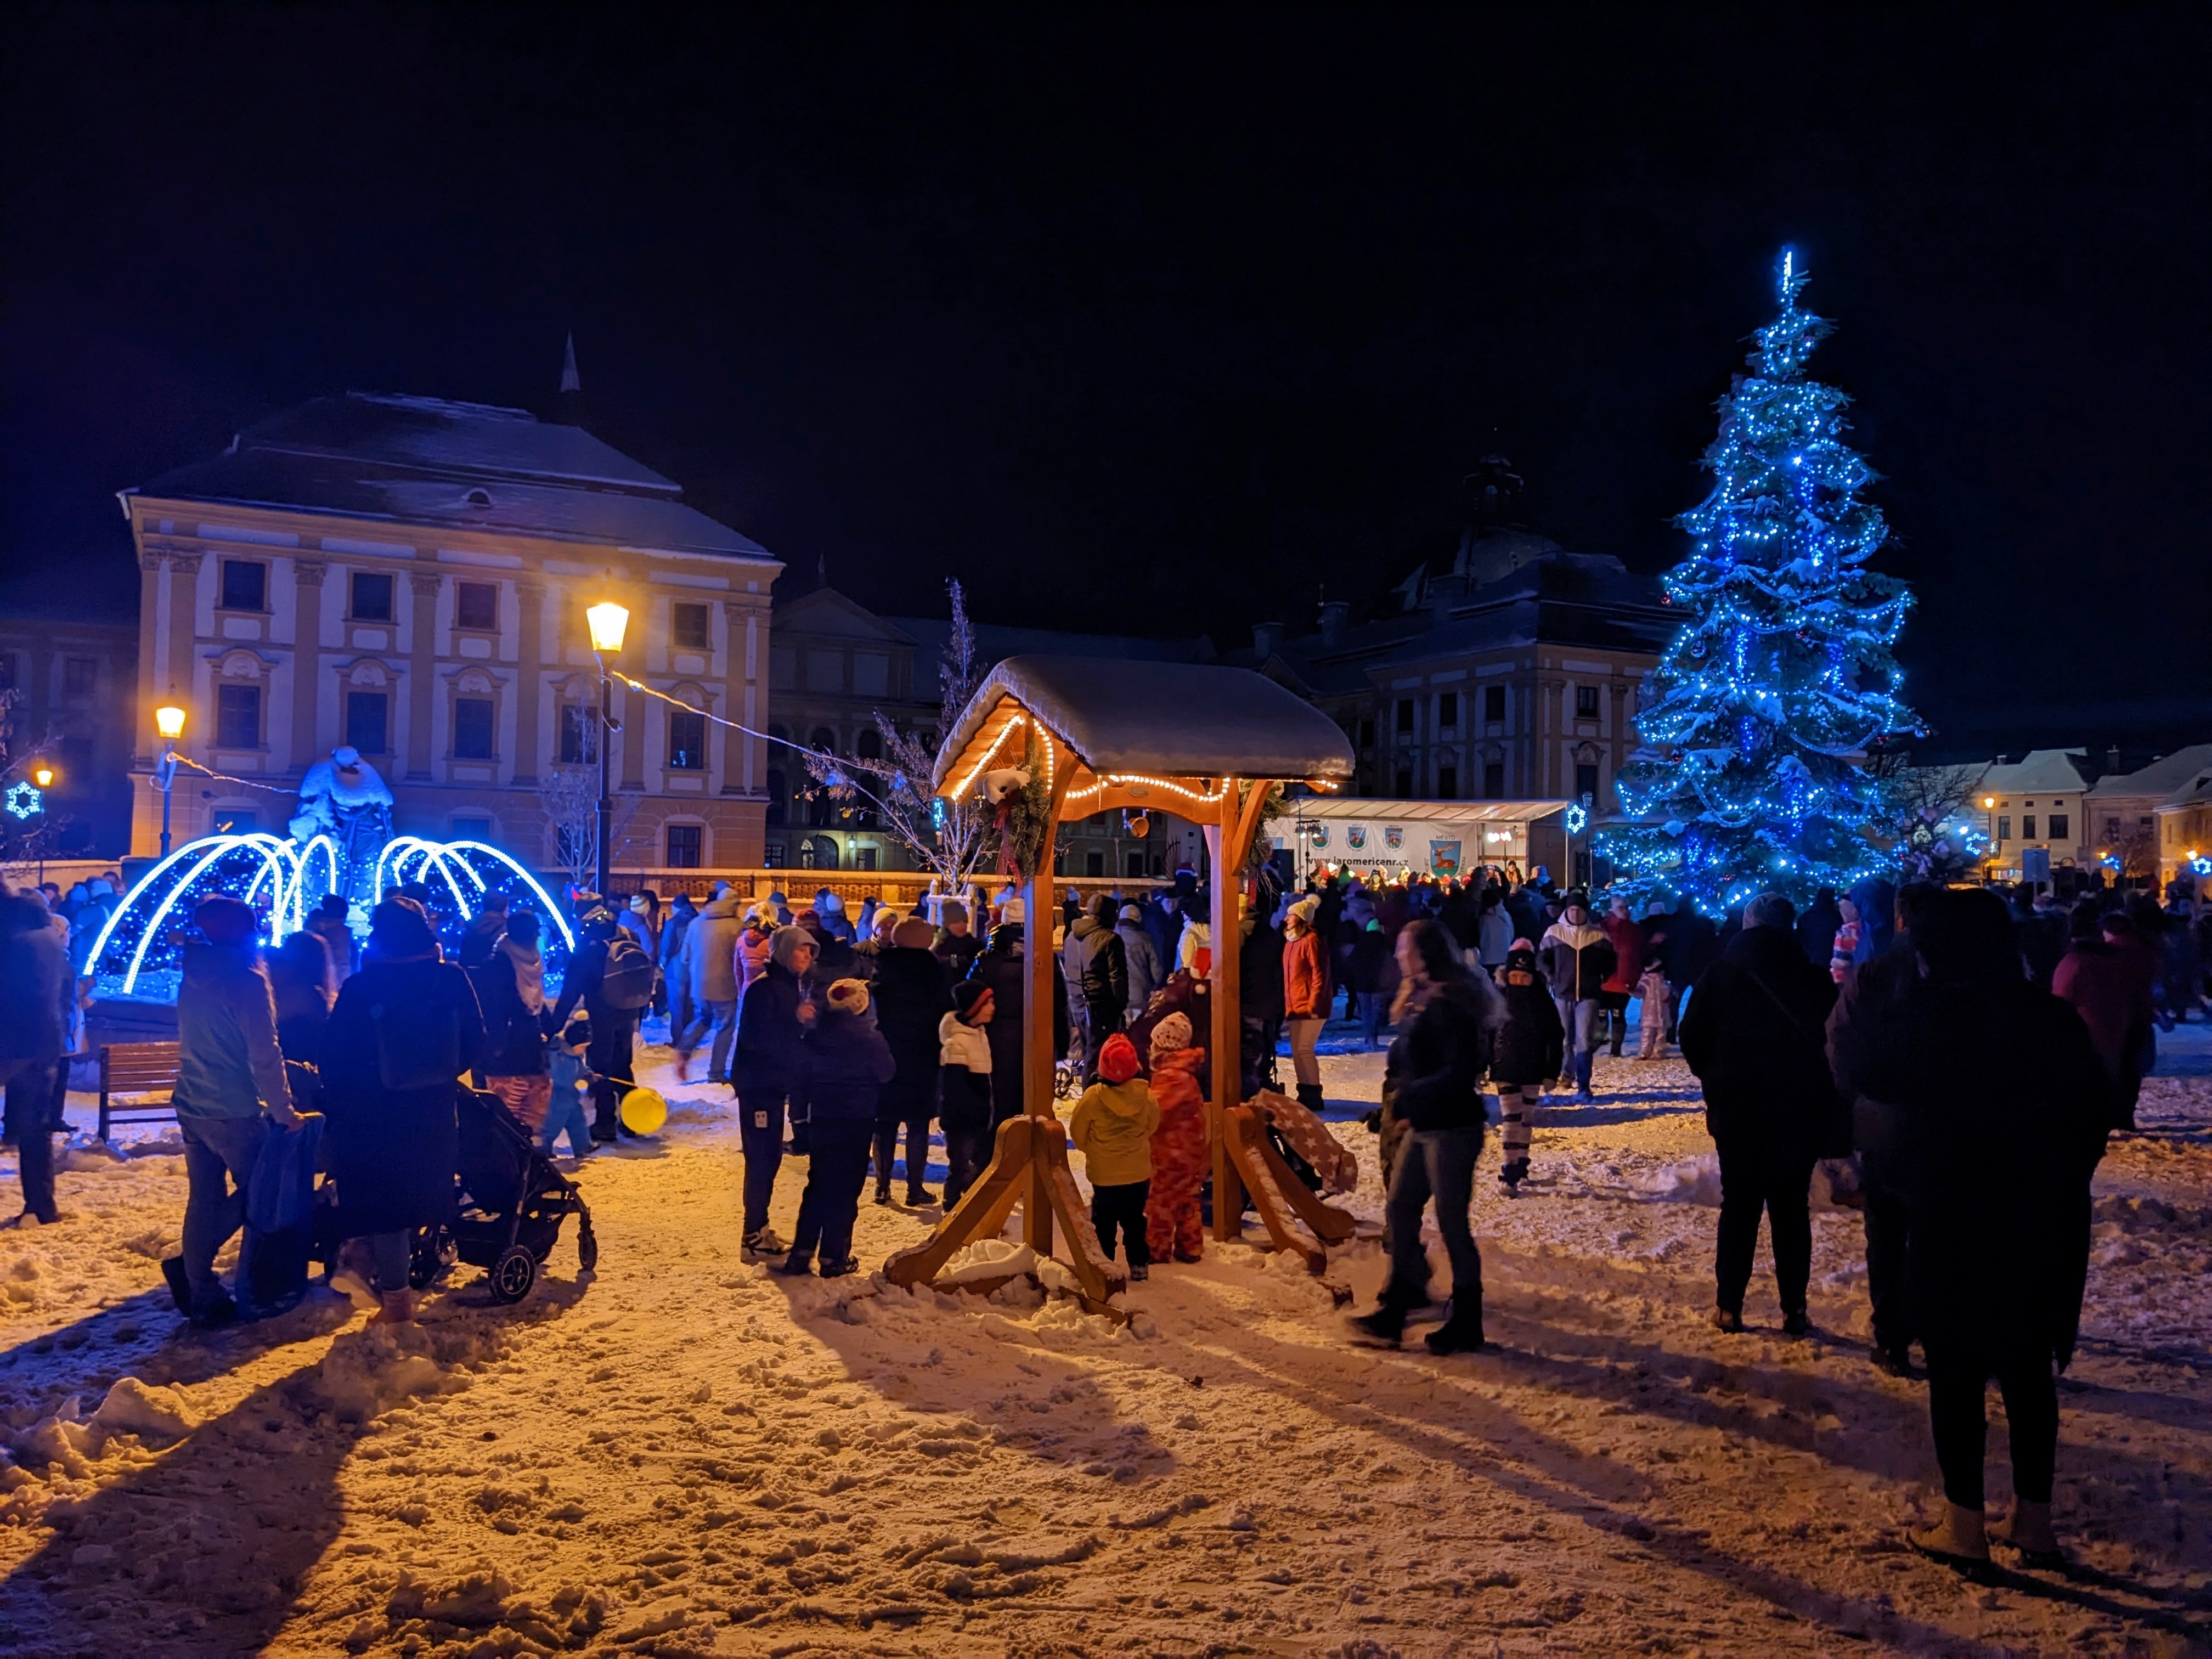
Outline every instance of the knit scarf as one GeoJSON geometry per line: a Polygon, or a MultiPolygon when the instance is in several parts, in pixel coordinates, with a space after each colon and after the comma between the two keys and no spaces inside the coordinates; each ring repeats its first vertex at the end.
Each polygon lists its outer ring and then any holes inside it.
{"type": "Polygon", "coordinates": [[[544,963],[541,951],[536,948],[522,946],[511,937],[502,934],[496,947],[514,963],[518,992],[523,1004],[532,1016],[541,1014],[545,1007],[544,963]]]}

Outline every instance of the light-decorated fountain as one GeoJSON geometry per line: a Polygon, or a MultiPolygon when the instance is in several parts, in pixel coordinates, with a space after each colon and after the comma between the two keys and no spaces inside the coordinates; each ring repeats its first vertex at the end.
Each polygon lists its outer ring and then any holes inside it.
{"type": "Polygon", "coordinates": [[[182,947],[191,938],[191,914],[200,901],[216,895],[234,896],[256,908],[260,941],[271,949],[306,927],[331,895],[346,900],[348,927],[361,937],[374,904],[404,884],[419,895],[427,888],[433,923],[450,938],[495,891],[536,909],[545,921],[548,977],[557,982],[575,940],[566,915],[535,877],[502,849],[476,840],[437,841],[392,831],[392,793],[374,767],[347,746],[308,769],[285,837],[265,832],[214,834],[178,846],[136,882],[98,936],[88,962],[96,998],[110,1001],[174,1002],[182,947]]]}

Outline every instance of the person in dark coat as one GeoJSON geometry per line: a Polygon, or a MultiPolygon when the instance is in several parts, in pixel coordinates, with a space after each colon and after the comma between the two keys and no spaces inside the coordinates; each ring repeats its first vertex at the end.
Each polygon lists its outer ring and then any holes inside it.
{"type": "Polygon", "coordinates": [[[2100,917],[2092,904],[2085,902],[2072,914],[2069,947],[2053,972],[2052,994],[2075,1011],[2086,1024],[2112,1083],[2111,1098],[2117,1127],[2133,1131],[2142,1081],[2154,1045],[2153,1000],[2141,974],[2105,932],[2108,923],[2125,921],[2124,917],[2100,917]]]}
{"type": "Polygon", "coordinates": [[[740,1006],[730,1079],[739,1105],[741,1143],[744,1158],[742,1233],[744,1251],[753,1255],[781,1254],[787,1247],[768,1224],[768,1208],[783,1153],[786,1114],[802,1115],[807,1102],[809,1057],[804,1039],[818,1018],[812,975],[817,953],[814,937],[796,926],[778,929],[773,938],[769,965],[749,984],[740,1006]]]}
{"type": "Polygon", "coordinates": [[[1824,884],[1817,889],[1814,900],[1796,919],[1795,929],[1801,948],[1808,960],[1826,969],[1832,959],[1835,934],[1844,921],[1833,888],[1824,884]]]}
{"type": "Polygon", "coordinates": [[[23,1209],[10,1224],[57,1224],[62,1218],[55,1201],[52,1100],[57,1067],[64,1068],[68,1028],[77,991],[66,946],[36,894],[0,890],[0,1086],[5,1086],[5,1134],[17,1149],[23,1209]]]}
{"type": "Polygon", "coordinates": [[[1996,1378],[2006,1406],[2016,1501],[2009,1524],[1996,1534],[2035,1566],[2060,1563],[2050,1519],[2059,1425],[2054,1371],[2068,1365],[2075,1344],[2090,1247],[2091,1180],[2108,1133],[2110,1080],[2081,1018],[2027,981],[2003,902],[1983,890],[1942,893],[1913,934],[1919,973],[1903,997],[1887,1005],[1863,1054],[1865,1087],[1900,1107],[1904,1127],[1899,1160],[1912,1213],[1910,1283],[1915,1317],[1928,1358],[1930,1424],[1948,1505],[1937,1526],[1910,1535],[1915,1547],[1957,1565],[1989,1559],[1983,1510],[1986,1382],[1996,1378]]]}
{"type": "Polygon", "coordinates": [[[1127,1018],[1129,978],[1126,948],[1115,928],[1117,908],[1110,896],[1102,893],[1093,898],[1090,909],[1069,926],[1063,950],[1063,969],[1073,994],[1079,1000],[1079,1025],[1085,1034],[1085,1063],[1086,1080],[1096,1081],[1098,1054],[1108,1038],[1121,1030],[1127,1018]]]}
{"type": "Polygon", "coordinates": [[[322,1032],[333,1002],[333,976],[328,948],[319,934],[303,928],[287,936],[283,944],[266,955],[265,966],[272,990],[279,1047],[286,1060],[319,1066],[322,1032]]]}
{"type": "Polygon", "coordinates": [[[880,1092],[873,1148],[877,1204],[890,1202],[892,1162],[902,1125],[905,1136],[906,1204],[916,1207],[935,1201],[924,1185],[931,1123],[938,1110],[939,1023],[953,1006],[945,968],[930,949],[935,930],[924,918],[909,917],[896,924],[887,945],[877,953],[872,990],[878,1029],[889,1046],[897,1068],[880,1092]]]}
{"type": "Polygon", "coordinates": [[[1261,898],[1248,917],[1252,924],[1240,947],[1239,984],[1242,1087],[1246,1098],[1274,1084],[1274,1062],[1285,1012],[1283,961],[1285,942],[1283,931],[1273,925],[1271,913],[1276,901],[1273,889],[1263,884],[1261,898]]]}
{"type": "Polygon", "coordinates": [[[1917,1334],[1911,1324],[1906,1278],[1910,1237],[1910,1208],[1899,1158],[1902,1136],[1901,1107],[1871,1094],[1866,1046],[1880,1033],[1883,1018],[1919,982],[1920,969],[1912,936],[1924,927],[1943,890],[1933,883],[1917,882],[1897,890],[1891,948],[1849,970],[1826,1024],[1826,1043],[1832,1077],[1843,1098],[1851,1104],[1853,1150],[1860,1155],[1866,1254],[1875,1364],[1895,1376],[1911,1375],[1910,1349],[1917,1334]]]}
{"type": "MultiPolygon", "coordinates": [[[[1000,908],[1000,924],[993,930],[987,948],[976,957],[968,977],[989,987],[994,994],[995,1013],[988,1028],[993,1068],[993,1128],[1024,1109],[1024,1033],[1025,1028],[1029,970],[1025,938],[1026,902],[1016,896],[1006,900],[1000,908]]],[[[1070,1036],[1067,986],[1055,963],[1054,979],[1054,1043],[1055,1058],[1066,1055],[1070,1036]]]]}
{"type": "Polygon", "coordinates": [[[1468,975],[1448,933],[1437,922],[1420,919],[1402,930],[1395,952],[1403,976],[1397,1002],[1399,1036],[1392,1048],[1393,1111],[1409,1129],[1390,1184],[1386,1224],[1392,1269],[1376,1311],[1352,1321],[1357,1339],[1395,1347],[1408,1314],[1428,1299],[1429,1267],[1421,1233],[1422,1213],[1432,1197],[1452,1273],[1452,1295],[1447,1322],[1425,1340],[1431,1352],[1440,1354],[1482,1347],[1480,1260],[1470,1224],[1474,1177],[1486,1121],[1480,1083],[1492,1061],[1498,997],[1487,981],[1468,975]]]}
{"type": "Polygon", "coordinates": [[[790,1254],[777,1271],[797,1276],[811,1273],[818,1248],[822,1278],[846,1276],[857,1269],[851,1245],[860,1197],[876,1131],[880,1090],[897,1071],[897,1062],[883,1034],[866,1018],[872,998],[868,982],[851,977],[833,982],[806,1041],[811,1146],[809,1170],[790,1254]]]}
{"type": "Polygon", "coordinates": [[[1665,1041],[1671,1043],[1678,1041],[1680,1013],[1682,1000],[1718,955],[1719,944],[1714,923],[1700,912],[1690,894],[1679,896],[1661,948],[1662,965],[1670,990],[1670,1016],[1665,1041]]]}
{"type": "Polygon", "coordinates": [[[1545,1085],[1557,1076],[1563,1060],[1565,1035],[1556,1004],[1528,942],[1515,940],[1495,978],[1502,1002],[1502,1022],[1496,1032],[1490,1075],[1500,1102],[1503,1159],[1499,1178],[1510,1195],[1527,1175],[1533,1127],[1545,1085]]]}
{"type": "Polygon", "coordinates": [[[968,907],[959,900],[945,898],[940,908],[940,923],[932,948],[945,967],[949,981],[964,979],[975,958],[983,947],[983,939],[972,929],[968,907]]]}
{"type": "Polygon", "coordinates": [[[547,1006],[544,988],[544,957],[539,947],[541,921],[534,911],[514,910],[487,960],[469,970],[488,1033],[488,1054],[482,1067],[486,1086],[535,1137],[544,1128],[554,1101],[544,1024],[547,1006]]]}
{"type": "Polygon", "coordinates": [[[552,1024],[556,1030],[564,1029],[573,1011],[581,1002],[588,1018],[593,1042],[585,1060],[593,1079],[594,1114],[592,1133],[595,1142],[613,1142],[620,1137],[618,1107],[621,1096],[635,1085],[635,1039],[641,1010],[635,1006],[618,1006],[606,1000],[604,987],[611,940],[619,930],[613,913],[600,904],[590,908],[580,921],[580,941],[568,966],[552,1024]]]}
{"type": "Polygon", "coordinates": [[[1770,891],[1746,907],[1742,930],[1700,980],[1679,1029],[1684,1058],[1704,1086],[1707,1126],[1718,1150],[1723,1192],[1717,1247],[1717,1325],[1724,1331],[1740,1331],[1762,1210],[1768,1216],[1784,1331],[1795,1336],[1809,1329],[1807,1300],[1812,1252],[1808,1189],[1814,1163],[1845,1138],[1844,1119],[1829,1071],[1822,1030],[1837,991],[1823,962],[1817,967],[1807,959],[1793,935],[1794,908],[1786,896],[1770,891]]]}
{"type": "Polygon", "coordinates": [[[329,1120],[323,1146],[337,1194],[341,1235],[368,1239],[386,1322],[411,1322],[416,1309],[409,1279],[411,1231],[447,1220],[454,1206],[459,1145],[455,1103],[459,1079],[486,1059],[487,1037],[475,991],[460,967],[443,962],[431,923],[418,903],[396,897],[380,903],[372,915],[368,957],[341,989],[324,1034],[323,1097],[329,1120]]]}

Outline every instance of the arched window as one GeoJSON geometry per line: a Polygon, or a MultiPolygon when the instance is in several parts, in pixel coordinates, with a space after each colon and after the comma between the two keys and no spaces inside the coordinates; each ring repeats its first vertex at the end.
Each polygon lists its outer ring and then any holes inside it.
{"type": "Polygon", "coordinates": [[[823,752],[835,754],[837,750],[836,733],[828,728],[816,728],[810,739],[811,746],[823,752]]]}
{"type": "Polygon", "coordinates": [[[855,754],[860,758],[875,760],[881,759],[882,749],[879,733],[872,727],[862,730],[858,735],[855,743],[855,754]]]}

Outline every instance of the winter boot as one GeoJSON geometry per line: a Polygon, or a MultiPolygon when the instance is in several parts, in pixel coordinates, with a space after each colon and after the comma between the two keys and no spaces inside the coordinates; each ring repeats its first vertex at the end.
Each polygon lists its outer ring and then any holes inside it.
{"type": "Polygon", "coordinates": [[[1386,1284],[1376,1310],[1369,1315],[1351,1317],[1348,1322],[1353,1341],[1362,1346],[1396,1348],[1400,1344],[1413,1300],[1397,1291],[1395,1286],[1386,1284]]]}
{"type": "Polygon", "coordinates": [[[181,1255],[166,1257],[161,1264],[163,1275],[179,1313],[189,1316],[191,1310],[192,1296],[189,1279],[185,1273],[181,1255]]]}
{"type": "MultiPolygon", "coordinates": [[[[811,1252],[793,1249],[783,1261],[772,1265],[772,1271],[787,1276],[811,1276],[814,1270],[813,1257],[811,1252]]],[[[830,1263],[824,1261],[825,1271],[830,1263]]]]}
{"type": "Polygon", "coordinates": [[[1783,1328],[1784,1334],[1795,1337],[1804,1336],[1809,1333],[1811,1327],[1808,1311],[1802,1307],[1784,1311],[1783,1328]]]}
{"type": "Polygon", "coordinates": [[[2011,1517],[1987,1528],[1987,1536],[2017,1551],[2026,1566],[2048,1570],[2062,1568],[2066,1561],[2051,1526],[2051,1504],[2016,1498],[2011,1517]]]}
{"type": "Polygon", "coordinates": [[[1933,1528],[1907,1532],[1907,1540],[1914,1549],[1959,1571],[1972,1572],[1987,1569],[1990,1562],[1984,1516],[1981,1511],[1948,1504],[1943,1518],[1933,1528]]]}
{"type": "Polygon", "coordinates": [[[1741,1334],[1745,1328],[1741,1311],[1717,1306],[1711,1320],[1717,1329],[1728,1334],[1741,1334]]]}
{"type": "Polygon", "coordinates": [[[912,1208],[926,1207],[936,1202],[936,1197],[925,1188],[919,1185],[910,1185],[906,1191],[904,1200],[906,1206],[912,1208]]]}
{"type": "Polygon", "coordinates": [[[891,1200],[890,1185],[888,1180],[878,1182],[875,1188],[872,1201],[878,1206],[889,1206],[891,1200]]]}
{"type": "Polygon", "coordinates": [[[763,1227],[744,1237],[742,1247],[743,1254],[748,1257],[772,1256],[784,1254],[789,1247],[771,1227],[763,1227]]]}
{"type": "Polygon", "coordinates": [[[1325,1110],[1326,1103],[1322,1086],[1319,1084],[1301,1084],[1297,1085],[1297,1097],[1300,1103],[1318,1115],[1325,1110]]]}
{"type": "Polygon", "coordinates": [[[819,1268],[820,1277],[825,1279],[853,1275],[857,1273],[859,1265],[856,1257],[823,1257],[819,1268]]]}
{"type": "Polygon", "coordinates": [[[418,1310],[416,1293],[410,1288],[380,1292],[380,1309],[370,1322],[377,1324],[403,1324],[416,1322],[418,1310]]]}
{"type": "Polygon", "coordinates": [[[1454,1297],[1446,1322],[1425,1338],[1425,1346],[1431,1353],[1441,1356],[1455,1352],[1480,1351],[1486,1345],[1479,1294],[1463,1312],[1459,1297],[1454,1297]]]}

